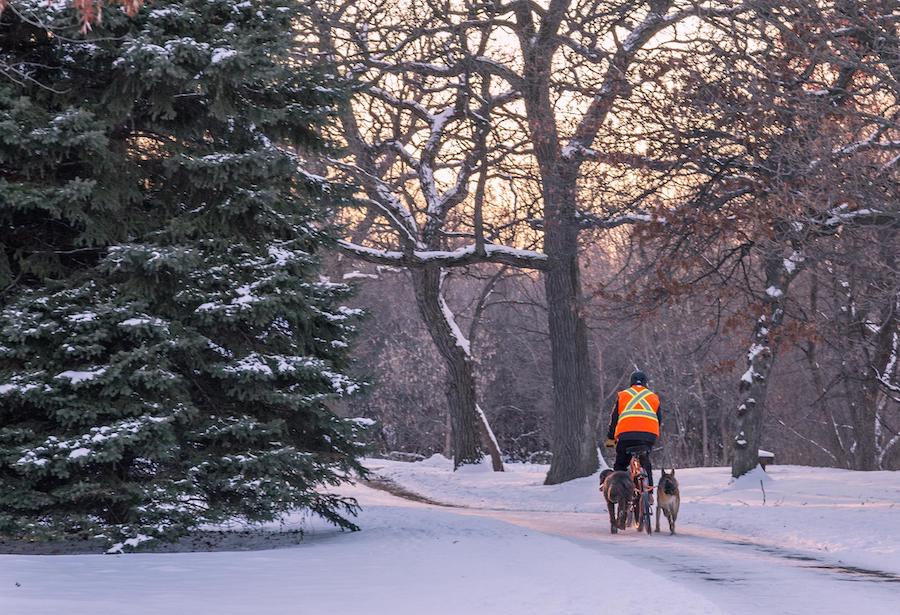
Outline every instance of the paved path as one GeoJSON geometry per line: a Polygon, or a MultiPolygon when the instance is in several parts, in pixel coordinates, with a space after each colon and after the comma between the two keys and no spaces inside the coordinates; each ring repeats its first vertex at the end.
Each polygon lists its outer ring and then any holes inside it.
{"type": "MultiPolygon", "coordinates": [[[[458,514],[491,518],[573,541],[587,548],[599,550],[605,555],[623,559],[671,580],[699,593],[728,613],[773,615],[830,614],[897,615],[900,611],[900,576],[887,572],[857,568],[823,560],[813,554],[794,551],[756,544],[738,537],[680,523],[678,535],[670,536],[667,531],[649,536],[631,528],[616,535],[610,535],[608,516],[592,513],[526,512],[452,507],[440,509],[458,514]]],[[[665,597],[648,587],[648,612],[665,613],[665,597]]],[[[636,591],[640,586],[638,579],[635,585],[622,591],[636,591]]],[[[423,508],[434,505],[418,502],[423,508]]],[[[365,506],[364,491],[360,502],[365,506]]]]}

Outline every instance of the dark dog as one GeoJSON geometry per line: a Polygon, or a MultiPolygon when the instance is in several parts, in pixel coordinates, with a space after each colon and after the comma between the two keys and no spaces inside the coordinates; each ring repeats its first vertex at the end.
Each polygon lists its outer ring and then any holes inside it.
{"type": "Polygon", "coordinates": [[[656,532],[660,532],[660,511],[664,514],[669,524],[670,534],[675,534],[675,526],[680,504],[680,495],[678,483],[675,477],[674,467],[669,474],[663,468],[657,491],[656,526],[656,532]]]}
{"type": "Polygon", "coordinates": [[[600,473],[600,490],[607,504],[611,527],[611,533],[616,534],[619,529],[625,529],[627,514],[632,502],[634,494],[634,487],[628,473],[623,471],[614,471],[607,469],[600,473]],[[617,515],[615,505],[618,505],[617,515]]]}

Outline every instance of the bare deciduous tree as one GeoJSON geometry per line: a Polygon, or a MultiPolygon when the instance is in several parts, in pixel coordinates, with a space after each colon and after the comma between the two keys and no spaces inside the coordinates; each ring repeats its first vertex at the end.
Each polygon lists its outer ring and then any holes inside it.
{"type": "Polygon", "coordinates": [[[424,26],[417,20],[411,24],[390,16],[380,25],[377,4],[370,7],[344,2],[325,12],[320,2],[310,6],[321,49],[348,72],[347,77],[364,83],[341,117],[341,128],[353,161],[333,161],[365,190],[364,214],[355,227],[354,238],[340,242],[344,251],[356,258],[373,263],[405,268],[411,276],[417,308],[449,372],[446,390],[451,417],[452,448],[455,466],[480,462],[482,447],[491,454],[494,470],[502,470],[500,450],[477,396],[474,362],[469,341],[446,302],[444,284],[446,269],[477,263],[493,263],[526,268],[545,267],[546,257],[541,253],[509,247],[486,236],[483,208],[485,187],[491,157],[497,156],[490,141],[490,115],[509,95],[491,92],[490,79],[463,72],[445,76],[432,68],[439,62],[446,64],[460,48],[468,46],[468,40],[423,39],[416,35],[424,26]],[[453,216],[470,198],[470,182],[477,181],[473,205],[474,220],[461,233],[453,216]],[[471,243],[454,248],[452,244],[461,238],[471,243]],[[352,26],[344,26],[346,14],[352,14],[352,26]],[[400,43],[387,43],[400,35],[400,43]]]}

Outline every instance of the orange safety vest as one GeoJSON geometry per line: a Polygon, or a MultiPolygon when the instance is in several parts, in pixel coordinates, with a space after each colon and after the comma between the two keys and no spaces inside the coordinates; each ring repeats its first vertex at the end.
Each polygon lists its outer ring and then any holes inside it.
{"type": "Polygon", "coordinates": [[[659,437],[659,420],[657,414],[659,406],[659,399],[657,395],[643,386],[636,385],[618,393],[618,419],[615,431],[616,440],[622,432],[642,432],[651,433],[659,437]]]}

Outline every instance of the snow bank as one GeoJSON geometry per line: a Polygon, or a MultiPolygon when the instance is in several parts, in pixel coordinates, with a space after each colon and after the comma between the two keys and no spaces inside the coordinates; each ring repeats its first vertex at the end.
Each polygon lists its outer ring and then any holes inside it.
{"type": "Polygon", "coordinates": [[[597,476],[584,478],[553,486],[542,485],[549,466],[536,464],[506,463],[502,473],[491,472],[487,459],[478,466],[464,466],[460,471],[452,472],[452,462],[438,454],[422,462],[411,463],[372,459],[367,465],[376,473],[391,479],[407,489],[435,501],[468,507],[504,510],[585,512],[601,512],[607,509],[599,500],[599,484],[597,476]]]}
{"type": "Polygon", "coordinates": [[[730,479],[729,484],[729,488],[733,490],[738,490],[753,489],[760,490],[761,488],[768,487],[773,480],[771,476],[758,464],[755,468],[737,479],[730,479]]]}

